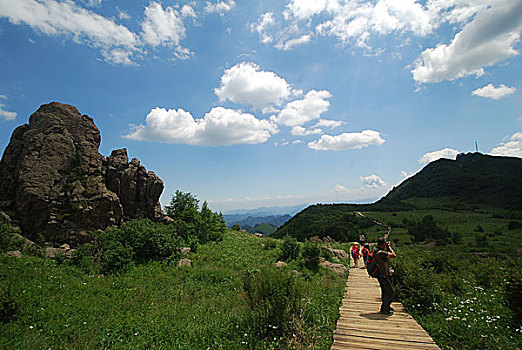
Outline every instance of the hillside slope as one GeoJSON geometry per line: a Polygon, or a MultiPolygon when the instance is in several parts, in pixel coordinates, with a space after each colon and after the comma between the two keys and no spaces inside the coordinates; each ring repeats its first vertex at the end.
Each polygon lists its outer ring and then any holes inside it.
{"type": "Polygon", "coordinates": [[[499,208],[511,211],[522,211],[522,159],[518,158],[489,156],[477,153],[459,155],[456,160],[442,159],[433,162],[424,167],[420,172],[405,181],[380,200],[373,204],[360,205],[350,204],[322,204],[312,205],[296,215],[282,226],[272,235],[276,237],[291,236],[303,240],[316,235],[323,237],[328,235],[338,241],[356,240],[361,229],[373,225],[354,214],[355,211],[393,212],[416,209],[415,205],[422,202],[426,206],[426,202],[435,207],[446,207],[450,208],[461,207],[470,209],[476,207],[499,208]]]}
{"type": "Polygon", "coordinates": [[[459,201],[479,205],[484,205],[512,210],[522,210],[522,159],[511,157],[500,157],[484,155],[479,153],[459,154],[456,160],[442,159],[430,163],[414,176],[406,180],[399,186],[393,189],[384,199],[398,201],[410,200],[414,198],[430,198],[435,199],[452,198],[459,201]]]}

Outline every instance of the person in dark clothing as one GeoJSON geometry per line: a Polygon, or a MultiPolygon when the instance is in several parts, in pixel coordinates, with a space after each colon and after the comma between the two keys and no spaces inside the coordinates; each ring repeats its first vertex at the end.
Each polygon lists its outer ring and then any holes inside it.
{"type": "Polygon", "coordinates": [[[377,242],[377,246],[374,251],[375,260],[379,271],[378,281],[380,285],[381,290],[382,302],[380,312],[384,314],[390,315],[393,310],[390,305],[393,300],[395,295],[393,282],[392,280],[393,270],[389,259],[397,257],[390,244],[384,237],[380,237],[377,242]]]}

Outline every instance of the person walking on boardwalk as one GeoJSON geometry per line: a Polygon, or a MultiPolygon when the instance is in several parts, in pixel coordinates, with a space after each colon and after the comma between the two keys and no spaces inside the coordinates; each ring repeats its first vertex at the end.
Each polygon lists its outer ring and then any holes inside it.
{"type": "Polygon", "coordinates": [[[363,248],[361,253],[363,258],[363,261],[366,268],[367,265],[367,260],[369,253],[369,245],[370,244],[366,243],[363,248]]]}
{"type": "Polygon", "coordinates": [[[380,310],[381,313],[389,315],[392,313],[391,303],[395,295],[394,290],[393,282],[392,280],[393,270],[389,259],[397,256],[391,246],[390,242],[383,237],[379,237],[377,242],[377,246],[373,252],[375,259],[375,261],[379,271],[378,280],[381,290],[382,302],[380,310]]]}
{"type": "Polygon", "coordinates": [[[351,254],[354,261],[354,267],[358,267],[358,262],[360,255],[359,248],[357,244],[354,244],[351,250],[351,254]]]}

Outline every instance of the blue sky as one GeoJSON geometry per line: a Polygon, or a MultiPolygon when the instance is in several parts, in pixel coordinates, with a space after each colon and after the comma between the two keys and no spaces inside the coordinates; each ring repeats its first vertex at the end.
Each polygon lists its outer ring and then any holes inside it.
{"type": "Polygon", "coordinates": [[[101,153],[108,156],[113,149],[124,147],[166,183],[161,202],[167,205],[176,189],[192,193],[216,210],[225,212],[234,209],[316,203],[357,202],[376,199],[435,159],[475,150],[475,139],[482,153],[522,157],[522,65],[520,39],[522,28],[522,2],[518,0],[332,0],[248,1],[0,0],[0,144],[5,148],[14,129],[42,104],[54,101],[71,104],[94,119],[102,135],[101,153]]]}

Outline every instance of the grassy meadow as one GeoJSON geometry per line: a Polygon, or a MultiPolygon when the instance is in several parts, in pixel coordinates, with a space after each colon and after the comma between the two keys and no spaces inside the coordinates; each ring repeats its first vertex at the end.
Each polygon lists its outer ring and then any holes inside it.
{"type": "Polygon", "coordinates": [[[347,276],[340,277],[328,270],[309,271],[296,260],[289,260],[287,266],[277,270],[273,266],[281,254],[281,240],[259,238],[243,233],[230,231],[224,234],[223,240],[199,245],[196,251],[189,254],[193,267],[179,267],[171,261],[153,261],[134,264],[124,271],[100,277],[73,265],[66,259],[56,260],[25,254],[21,259],[0,256],[1,296],[0,348],[5,349],[272,349],[295,348],[329,349],[347,276]],[[292,309],[282,316],[268,312],[275,304],[280,309],[292,309]],[[292,287],[293,300],[288,300],[277,291],[292,287]],[[255,290],[255,283],[267,286],[268,290],[255,290]],[[262,307],[250,306],[253,297],[262,307]],[[292,318],[290,329],[286,318],[292,318]],[[276,296],[277,300],[271,300],[269,296],[276,296]],[[292,270],[300,270],[297,276],[292,270]]]}

